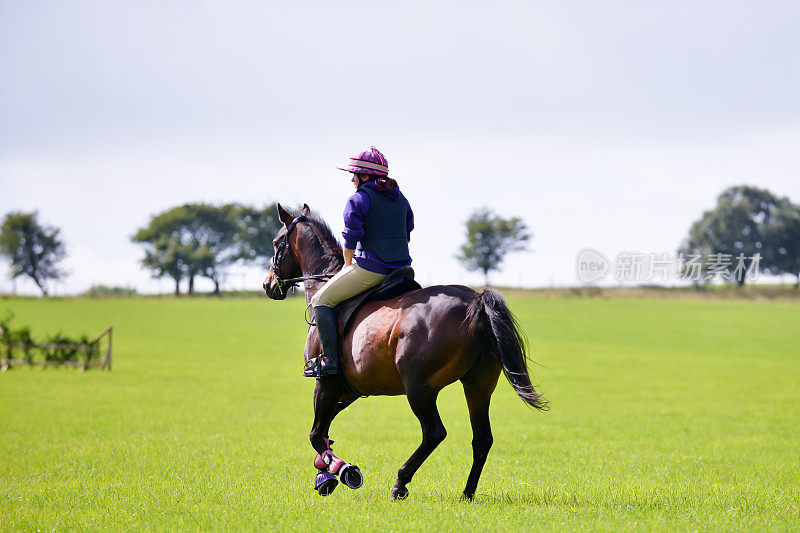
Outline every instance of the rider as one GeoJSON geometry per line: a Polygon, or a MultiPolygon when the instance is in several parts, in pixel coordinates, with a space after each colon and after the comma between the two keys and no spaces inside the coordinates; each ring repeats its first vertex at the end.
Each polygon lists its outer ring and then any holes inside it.
{"type": "Polygon", "coordinates": [[[344,267],[319,290],[311,300],[323,353],[316,359],[310,359],[303,373],[308,377],[319,377],[338,373],[340,369],[340,358],[337,320],[333,308],[339,303],[377,285],[389,274],[396,269],[409,266],[411,262],[409,251],[410,234],[414,226],[412,209],[394,179],[388,177],[388,163],[383,154],[373,146],[350,158],[350,162],[345,168],[337,167],[353,174],[352,181],[357,190],[347,201],[344,211],[344,267]],[[359,255],[355,258],[356,243],[360,243],[359,255]]]}

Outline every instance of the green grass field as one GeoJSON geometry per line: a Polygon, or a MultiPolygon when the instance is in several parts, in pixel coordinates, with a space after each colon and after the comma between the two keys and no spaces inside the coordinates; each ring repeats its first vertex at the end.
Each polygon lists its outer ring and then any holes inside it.
{"type": "Polygon", "coordinates": [[[305,326],[302,300],[275,302],[250,298],[210,299],[0,300],[0,314],[12,309],[17,325],[29,324],[36,333],[94,334],[110,323],[115,327],[113,372],[18,368],[0,375],[0,530],[373,530],[377,531],[452,530],[480,527],[504,530],[729,529],[785,530],[800,529],[800,303],[772,302],[632,299],[536,299],[516,294],[508,301],[531,339],[535,379],[553,407],[545,414],[527,409],[502,377],[491,408],[495,442],[473,503],[459,501],[471,460],[471,434],[461,387],[456,383],[443,392],[438,403],[449,436],[414,477],[407,501],[391,502],[387,496],[400,466],[420,442],[419,427],[403,397],[361,399],[338,417],[331,430],[338,456],[363,468],[366,484],[356,492],[340,485],[328,499],[312,491],[314,453],[306,440],[312,419],[311,394],[314,381],[300,377],[305,326]]]}

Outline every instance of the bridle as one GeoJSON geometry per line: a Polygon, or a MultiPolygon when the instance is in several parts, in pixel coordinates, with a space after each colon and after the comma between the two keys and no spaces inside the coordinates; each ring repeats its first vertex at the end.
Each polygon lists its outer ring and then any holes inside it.
{"type": "Polygon", "coordinates": [[[319,274],[289,278],[282,277],[280,272],[279,265],[284,255],[287,251],[291,253],[289,241],[289,236],[291,232],[298,223],[307,220],[306,215],[299,215],[293,219],[291,223],[286,226],[286,232],[283,240],[278,246],[276,252],[270,261],[274,277],[279,291],[284,294],[299,283],[303,281],[311,279],[319,281],[323,281],[331,278],[336,274],[319,274]]]}

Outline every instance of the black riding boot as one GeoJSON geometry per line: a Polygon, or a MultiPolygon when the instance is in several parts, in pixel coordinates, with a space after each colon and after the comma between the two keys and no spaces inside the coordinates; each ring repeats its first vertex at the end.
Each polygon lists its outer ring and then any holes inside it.
{"type": "Polygon", "coordinates": [[[314,309],[315,320],[322,349],[322,353],[318,359],[309,361],[304,371],[304,376],[309,377],[320,377],[339,373],[340,356],[339,351],[338,324],[333,308],[326,306],[315,306],[314,309]]]}

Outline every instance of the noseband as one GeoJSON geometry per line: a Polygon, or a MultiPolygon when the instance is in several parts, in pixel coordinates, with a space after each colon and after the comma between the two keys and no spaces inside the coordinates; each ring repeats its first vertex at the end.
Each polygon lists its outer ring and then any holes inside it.
{"type": "Polygon", "coordinates": [[[285,278],[281,276],[279,265],[283,256],[287,251],[291,254],[291,246],[289,242],[289,235],[294,228],[299,222],[308,220],[305,215],[299,215],[293,219],[291,223],[286,227],[287,229],[284,239],[278,246],[275,254],[271,260],[271,265],[278,289],[281,293],[286,294],[287,291],[303,281],[311,279],[321,281],[332,278],[335,274],[320,274],[290,278],[285,278]]]}

